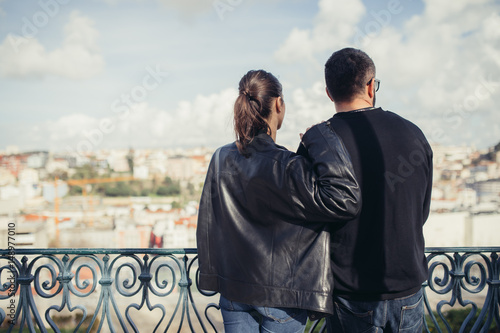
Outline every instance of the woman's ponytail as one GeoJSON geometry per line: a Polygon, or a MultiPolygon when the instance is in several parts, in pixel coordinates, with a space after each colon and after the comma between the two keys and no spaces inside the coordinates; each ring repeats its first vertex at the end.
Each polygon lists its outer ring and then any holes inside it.
{"type": "Polygon", "coordinates": [[[271,104],[274,98],[282,96],[282,88],[280,83],[272,74],[262,70],[252,71],[247,73],[240,81],[239,86],[239,95],[236,100],[234,107],[234,125],[236,137],[236,142],[238,149],[243,155],[247,156],[246,148],[256,135],[262,132],[269,133],[270,129],[266,119],[270,116],[271,110],[271,104]]]}

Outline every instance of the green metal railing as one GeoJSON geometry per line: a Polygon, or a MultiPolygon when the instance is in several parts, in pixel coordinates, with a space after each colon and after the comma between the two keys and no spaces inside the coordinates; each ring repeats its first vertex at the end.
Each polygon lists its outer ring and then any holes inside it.
{"type": "MultiPolygon", "coordinates": [[[[217,294],[200,290],[197,283],[198,278],[197,249],[15,249],[0,250],[0,332],[223,332],[217,294]]],[[[426,248],[429,271],[429,279],[423,284],[426,310],[425,332],[483,332],[500,331],[500,261],[498,256],[500,247],[490,248],[426,248]],[[450,315],[452,309],[462,309],[464,316],[459,323],[458,331],[450,315]]],[[[324,321],[311,323],[308,327],[308,332],[324,332],[324,321]]]]}

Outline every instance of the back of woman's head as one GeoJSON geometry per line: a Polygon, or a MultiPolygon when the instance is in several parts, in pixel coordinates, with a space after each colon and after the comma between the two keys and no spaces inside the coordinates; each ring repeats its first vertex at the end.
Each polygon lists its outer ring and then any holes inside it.
{"type": "Polygon", "coordinates": [[[269,126],[266,120],[270,116],[273,102],[275,98],[282,97],[282,87],[277,78],[270,73],[263,70],[252,70],[243,76],[239,83],[239,95],[236,100],[234,107],[234,126],[236,137],[236,143],[239,150],[242,154],[246,155],[246,149],[248,144],[252,141],[255,136],[261,132],[269,132],[269,126]]]}

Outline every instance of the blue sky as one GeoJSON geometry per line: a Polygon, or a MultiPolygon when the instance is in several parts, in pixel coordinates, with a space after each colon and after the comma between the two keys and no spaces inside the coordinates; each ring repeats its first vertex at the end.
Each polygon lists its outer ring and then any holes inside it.
{"type": "Polygon", "coordinates": [[[393,0],[385,1],[291,0],[46,0],[32,1],[0,0],[0,151],[8,145],[17,145],[22,150],[46,149],[72,151],[124,148],[218,146],[233,140],[231,116],[239,79],[247,70],[262,68],[273,72],[283,84],[287,111],[284,125],[278,134],[277,142],[292,148],[297,146],[299,133],[311,124],[329,118],[334,112],[333,106],[324,93],[323,64],[333,51],[348,46],[362,48],[374,58],[382,85],[377,97],[378,104],[411,120],[422,128],[430,141],[448,145],[473,144],[479,147],[492,146],[500,141],[500,114],[497,110],[500,100],[500,2],[492,0],[460,0],[452,2],[444,0],[393,0]]]}

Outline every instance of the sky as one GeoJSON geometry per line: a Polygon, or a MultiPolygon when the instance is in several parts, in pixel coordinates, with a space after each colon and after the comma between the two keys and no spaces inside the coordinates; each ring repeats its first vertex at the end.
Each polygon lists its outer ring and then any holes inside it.
{"type": "Polygon", "coordinates": [[[479,148],[491,147],[500,141],[500,0],[363,0],[44,0],[34,1],[0,0],[0,151],[15,144],[22,151],[45,150],[83,153],[109,148],[186,148],[203,146],[213,148],[234,141],[232,113],[239,80],[250,69],[264,69],[274,74],[283,85],[286,108],[285,121],[277,136],[278,143],[293,149],[299,144],[299,134],[312,124],[329,118],[335,113],[334,104],[326,97],[323,72],[324,64],[333,51],[346,47],[357,47],[368,53],[375,62],[381,86],[377,94],[377,105],[401,115],[418,125],[432,144],[453,145],[473,145],[479,148]]]}

